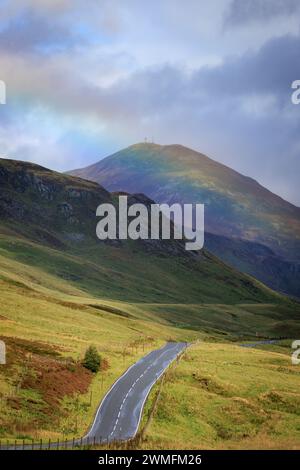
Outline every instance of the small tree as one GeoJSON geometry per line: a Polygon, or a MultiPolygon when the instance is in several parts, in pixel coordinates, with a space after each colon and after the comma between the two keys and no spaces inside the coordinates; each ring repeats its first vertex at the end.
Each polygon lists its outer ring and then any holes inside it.
{"type": "Polygon", "coordinates": [[[85,353],[85,355],[83,361],[83,366],[89,370],[95,373],[98,372],[101,364],[101,357],[98,352],[96,347],[92,345],[90,346],[89,346],[85,353]]]}

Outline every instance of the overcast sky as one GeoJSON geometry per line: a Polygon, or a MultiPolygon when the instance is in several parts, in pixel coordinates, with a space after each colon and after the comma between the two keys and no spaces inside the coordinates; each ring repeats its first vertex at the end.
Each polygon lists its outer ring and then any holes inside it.
{"type": "Polygon", "coordinates": [[[0,106],[0,155],[39,163],[52,169],[65,170],[88,165],[117,150],[147,138],[161,144],[179,143],[193,148],[251,177],[286,199],[300,206],[299,176],[300,172],[300,107],[291,103],[291,83],[300,77],[300,0],[13,0],[0,0],[0,78],[6,82],[8,104],[0,106]]]}

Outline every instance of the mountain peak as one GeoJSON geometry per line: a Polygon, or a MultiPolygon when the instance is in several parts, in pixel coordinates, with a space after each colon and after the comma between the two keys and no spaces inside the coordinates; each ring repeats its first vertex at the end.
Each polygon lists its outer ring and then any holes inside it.
{"type": "Polygon", "coordinates": [[[119,151],[88,167],[70,172],[70,174],[98,182],[110,191],[125,191],[131,193],[145,193],[149,197],[159,203],[200,203],[205,204],[206,231],[224,236],[239,238],[264,244],[272,249],[278,254],[292,260],[299,259],[300,237],[300,210],[269,191],[254,180],[196,151],[179,144],[162,145],[150,142],[139,142],[119,151]]]}
{"type": "Polygon", "coordinates": [[[197,152],[187,147],[180,144],[160,144],[152,142],[138,142],[127,147],[127,149],[133,149],[137,150],[139,149],[144,150],[148,149],[153,150],[165,150],[169,149],[170,150],[174,149],[175,150],[179,150],[193,152],[197,153],[197,152]]]}
{"type": "Polygon", "coordinates": [[[131,145],[126,148],[129,150],[139,150],[143,151],[148,150],[155,151],[160,150],[164,147],[162,145],[154,143],[155,142],[138,142],[136,143],[131,145]]]}

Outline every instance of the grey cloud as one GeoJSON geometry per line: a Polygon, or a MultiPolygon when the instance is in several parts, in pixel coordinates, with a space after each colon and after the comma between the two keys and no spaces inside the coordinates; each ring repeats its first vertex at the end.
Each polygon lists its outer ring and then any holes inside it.
{"type": "Polygon", "coordinates": [[[239,25],[243,25],[255,21],[263,22],[280,15],[291,15],[299,11],[300,5],[298,0],[232,0],[226,13],[224,18],[225,26],[230,27],[239,25]]]}
{"type": "Polygon", "coordinates": [[[272,93],[278,98],[284,97],[285,100],[290,94],[290,87],[292,82],[300,76],[300,64],[299,60],[300,38],[288,35],[280,38],[272,39],[267,43],[256,53],[250,53],[246,54],[240,58],[229,59],[225,64],[212,68],[203,69],[195,73],[194,80],[194,86],[216,96],[225,95],[229,96],[244,95],[254,93],[272,93]]]}
{"type": "Polygon", "coordinates": [[[264,97],[274,97],[279,111],[290,104],[291,84],[294,80],[300,77],[300,63],[298,59],[300,47],[300,37],[286,36],[271,40],[256,53],[248,53],[241,57],[229,59],[219,66],[201,68],[190,75],[186,75],[183,71],[173,66],[165,66],[157,69],[147,70],[131,75],[128,79],[118,83],[108,90],[104,98],[108,106],[111,102],[121,109],[143,116],[150,114],[174,112],[174,110],[180,111],[183,107],[194,108],[217,109],[223,101],[239,104],[237,100],[246,97],[258,96],[264,106],[264,97]]]}
{"type": "MultiPolygon", "coordinates": [[[[264,97],[273,96],[276,100],[276,112],[281,112],[290,101],[291,83],[300,77],[300,64],[298,58],[300,47],[300,38],[287,36],[269,41],[258,53],[247,54],[242,57],[229,60],[222,65],[208,68],[202,68],[188,76],[181,69],[171,66],[148,69],[132,74],[126,79],[120,80],[112,86],[103,88],[84,81],[78,74],[72,73],[72,64],[56,61],[34,61],[29,68],[28,63],[19,58],[13,62],[8,58],[9,67],[4,56],[0,60],[1,70],[15,70],[14,77],[9,74],[3,77],[8,83],[12,94],[29,95],[33,101],[42,102],[68,113],[89,113],[109,122],[125,120],[126,125],[133,124],[135,120],[156,119],[159,113],[162,118],[174,113],[180,117],[185,109],[195,115],[213,110],[217,115],[222,103],[230,103],[233,107],[241,108],[241,98],[250,97],[254,94],[260,96],[262,105],[264,97]]],[[[253,119],[257,119],[257,115],[253,114],[253,119]]]]}
{"type": "Polygon", "coordinates": [[[244,97],[255,95],[272,96],[276,99],[279,111],[284,108],[286,103],[290,103],[291,82],[300,78],[300,63],[298,59],[300,47],[300,37],[286,36],[269,41],[258,53],[249,53],[239,58],[228,59],[222,65],[200,69],[188,75],[181,69],[174,66],[170,66],[148,69],[132,74],[126,79],[122,79],[112,86],[103,88],[83,79],[73,68],[72,62],[53,60],[36,60],[29,63],[24,59],[3,55],[0,59],[2,78],[6,80],[13,95],[27,95],[34,101],[52,105],[67,113],[90,113],[106,120],[120,120],[126,117],[126,121],[155,117],[159,113],[163,116],[174,112],[180,114],[182,109],[189,109],[194,113],[200,109],[204,110],[219,109],[220,103],[231,100],[233,106],[239,106],[239,100],[244,97]],[[15,71],[12,77],[11,70],[15,71]]]}

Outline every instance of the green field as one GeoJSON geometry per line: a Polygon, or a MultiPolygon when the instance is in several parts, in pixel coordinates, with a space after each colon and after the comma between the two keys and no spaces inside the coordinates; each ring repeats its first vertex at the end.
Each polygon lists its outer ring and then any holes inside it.
{"type": "MultiPolygon", "coordinates": [[[[283,347],[266,346],[262,349],[250,349],[226,343],[201,342],[188,349],[181,361],[170,369],[162,386],[162,390],[156,411],[148,429],[142,447],[149,449],[247,449],[300,449],[300,366],[291,365],[291,343],[286,341],[283,347]]],[[[158,387],[152,392],[145,411],[146,417],[158,387]]]]}

